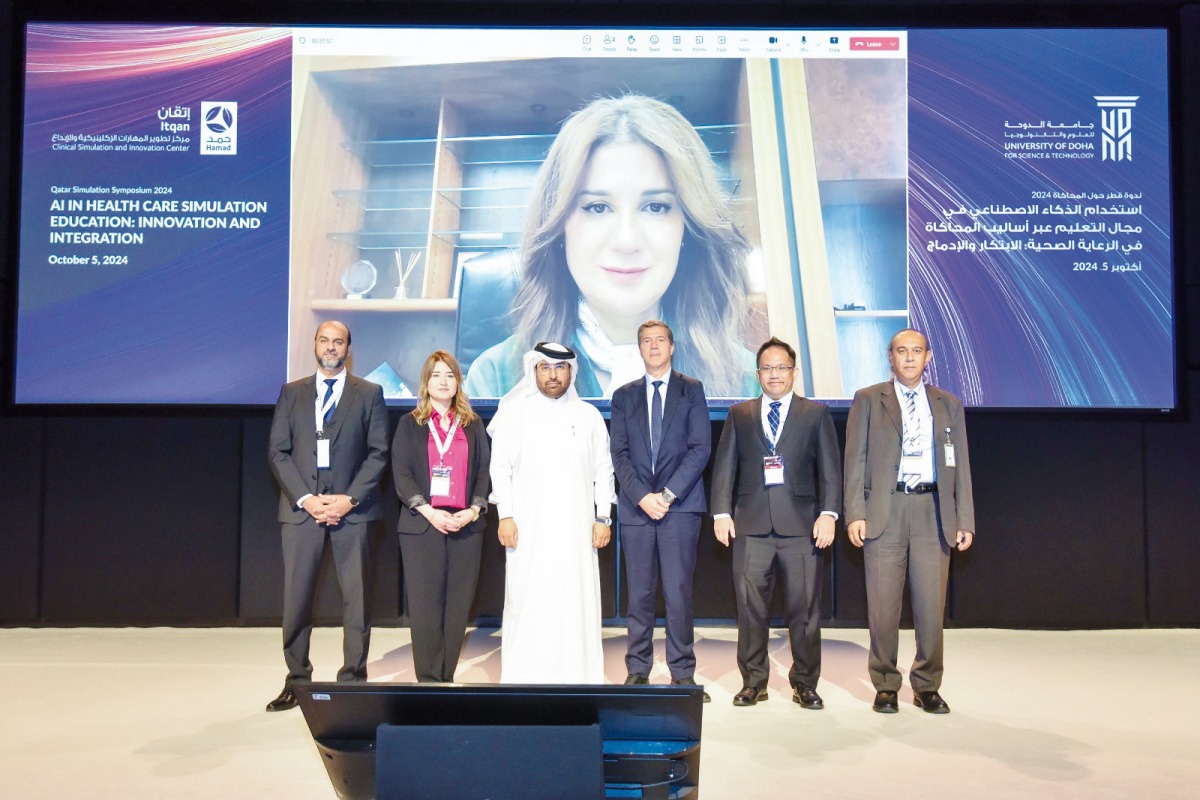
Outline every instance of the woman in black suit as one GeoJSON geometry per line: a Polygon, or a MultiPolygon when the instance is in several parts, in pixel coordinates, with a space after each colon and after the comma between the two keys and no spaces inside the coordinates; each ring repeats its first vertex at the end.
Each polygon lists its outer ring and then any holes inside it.
{"type": "Polygon", "coordinates": [[[462,372],[454,356],[439,350],[428,356],[422,368],[416,409],[401,419],[392,442],[392,471],[401,506],[398,528],[416,677],[420,682],[452,682],[477,584],[489,485],[490,449],[484,425],[461,390],[462,372]]]}

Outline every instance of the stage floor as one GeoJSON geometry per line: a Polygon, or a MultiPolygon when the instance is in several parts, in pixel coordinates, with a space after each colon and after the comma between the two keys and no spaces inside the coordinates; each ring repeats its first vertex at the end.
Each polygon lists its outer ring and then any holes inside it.
{"type": "MultiPolygon", "coordinates": [[[[714,698],[705,710],[700,789],[705,800],[791,800],[796,797],[889,798],[1053,797],[1060,798],[1200,797],[1200,630],[1064,631],[947,630],[947,673],[942,692],[954,713],[929,716],[913,706],[906,686],[898,715],[872,713],[873,692],[866,675],[866,632],[847,628],[824,631],[823,712],[805,711],[790,701],[786,633],[773,630],[771,699],[755,707],[734,708],[730,700],[739,688],[733,628],[698,629],[698,678],[714,698]]],[[[333,791],[299,710],[270,714],[262,709],[280,690],[284,674],[278,629],[0,629],[0,798],[333,798],[333,791]]],[[[371,681],[412,681],[408,629],[376,629],[368,671],[371,681]]],[[[499,673],[499,630],[473,630],[457,675],[461,682],[495,682],[499,673]]],[[[333,680],[340,658],[340,629],[323,628],[314,633],[313,654],[317,680],[333,680]]],[[[624,631],[605,629],[607,676],[612,683],[624,680],[624,631]]],[[[667,682],[660,639],[652,682],[667,682]]],[[[901,661],[912,659],[911,632],[902,637],[901,661]]]]}

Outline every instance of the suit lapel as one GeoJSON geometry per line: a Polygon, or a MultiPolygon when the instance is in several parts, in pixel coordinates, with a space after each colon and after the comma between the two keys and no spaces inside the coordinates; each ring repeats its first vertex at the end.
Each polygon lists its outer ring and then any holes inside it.
{"type": "Polygon", "coordinates": [[[333,417],[325,428],[325,437],[331,441],[335,441],[342,426],[342,423],[349,413],[349,409],[357,395],[357,387],[348,374],[341,395],[335,408],[333,417]]]}
{"type": "Polygon", "coordinates": [[[665,432],[670,429],[671,424],[678,409],[682,406],[683,392],[682,374],[672,371],[664,399],[663,432],[665,441],[665,432]]]}
{"type": "Polygon", "coordinates": [[[944,435],[949,426],[949,421],[944,397],[940,391],[934,387],[926,385],[926,392],[929,399],[933,420],[933,442],[935,450],[938,443],[938,434],[944,435]]]}
{"type": "Polygon", "coordinates": [[[415,448],[418,459],[418,476],[424,476],[430,480],[426,481],[419,481],[417,485],[429,492],[431,488],[430,465],[428,442],[429,440],[429,428],[436,424],[431,416],[426,422],[425,426],[416,426],[419,431],[424,431],[427,435],[420,440],[421,444],[415,448]]]}
{"type": "Polygon", "coordinates": [[[784,449],[785,442],[791,438],[789,434],[799,426],[791,424],[803,413],[804,398],[794,394],[790,403],[788,414],[786,418],[782,420],[782,424],[776,444],[776,451],[779,452],[784,449]]]}
{"type": "Polygon", "coordinates": [[[299,446],[292,451],[310,451],[315,452],[315,444],[316,430],[315,425],[316,415],[315,406],[317,389],[315,375],[310,375],[302,381],[292,397],[293,431],[299,446]]]}
{"type": "Polygon", "coordinates": [[[766,395],[760,395],[754,403],[752,411],[753,415],[752,423],[757,435],[759,441],[764,450],[769,453],[772,450],[770,442],[765,433],[762,421],[762,404],[766,395]]]}
{"type": "Polygon", "coordinates": [[[900,436],[903,437],[903,425],[899,403],[896,396],[894,384],[891,380],[882,385],[880,392],[881,396],[881,402],[884,408],[900,436]]]}
{"type": "Polygon", "coordinates": [[[638,381],[637,387],[633,401],[632,408],[637,428],[641,434],[641,439],[644,444],[648,459],[650,452],[650,439],[646,384],[643,379],[638,381]]]}

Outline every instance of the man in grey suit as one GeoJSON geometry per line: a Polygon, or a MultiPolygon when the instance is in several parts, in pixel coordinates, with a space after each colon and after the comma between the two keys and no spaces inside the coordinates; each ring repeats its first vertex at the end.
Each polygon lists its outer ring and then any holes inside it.
{"type": "Polygon", "coordinates": [[[887,352],[894,379],[858,390],[848,417],[845,456],[845,506],[848,536],[853,545],[864,548],[870,637],[869,674],[877,691],[872,709],[881,713],[896,713],[901,677],[897,664],[898,632],[906,573],[909,583],[916,639],[916,656],[908,676],[916,705],[928,713],[943,714],[951,710],[939,693],[943,671],[943,620],[951,549],[966,550],[972,543],[975,524],[965,422],[961,402],[953,395],[921,381],[931,355],[927,338],[919,331],[905,329],[893,336],[887,352]]]}
{"type": "Polygon", "coordinates": [[[768,699],[768,613],[775,577],[782,583],[793,663],[789,676],[794,701],[806,709],[819,710],[824,705],[816,690],[821,664],[820,603],[823,562],[821,551],[832,543],[841,495],[840,453],[830,413],[825,406],[793,394],[795,352],[789,345],[773,337],[759,348],[757,362],[763,396],[731,406],[718,445],[712,485],[712,507],[715,535],[722,544],[733,547],[732,565],[738,621],[737,659],[744,686],[734,697],[734,705],[747,706],[768,699]]]}
{"type": "Polygon", "coordinates": [[[370,522],[381,517],[378,484],[387,461],[388,421],[381,386],[349,375],[345,365],[351,342],[350,330],[343,323],[331,321],[317,327],[314,349],[318,366],[316,374],[284,385],[276,405],[269,440],[270,464],[281,489],[278,517],[281,527],[284,564],[283,647],[288,673],[283,692],[266,707],[269,712],[295,707],[294,682],[310,680],[313,668],[309,656],[314,596],[325,544],[330,543],[343,604],[343,665],[337,675],[339,681],[365,680],[370,631],[370,522]]]}

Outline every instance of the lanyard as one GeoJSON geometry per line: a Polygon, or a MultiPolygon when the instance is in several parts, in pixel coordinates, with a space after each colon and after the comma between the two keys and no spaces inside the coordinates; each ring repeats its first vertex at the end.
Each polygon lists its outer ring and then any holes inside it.
{"type": "Polygon", "coordinates": [[[430,417],[430,434],[432,437],[439,456],[439,466],[443,465],[445,454],[449,449],[455,434],[458,428],[458,419],[456,415],[444,440],[439,439],[438,424],[430,417]]]}

